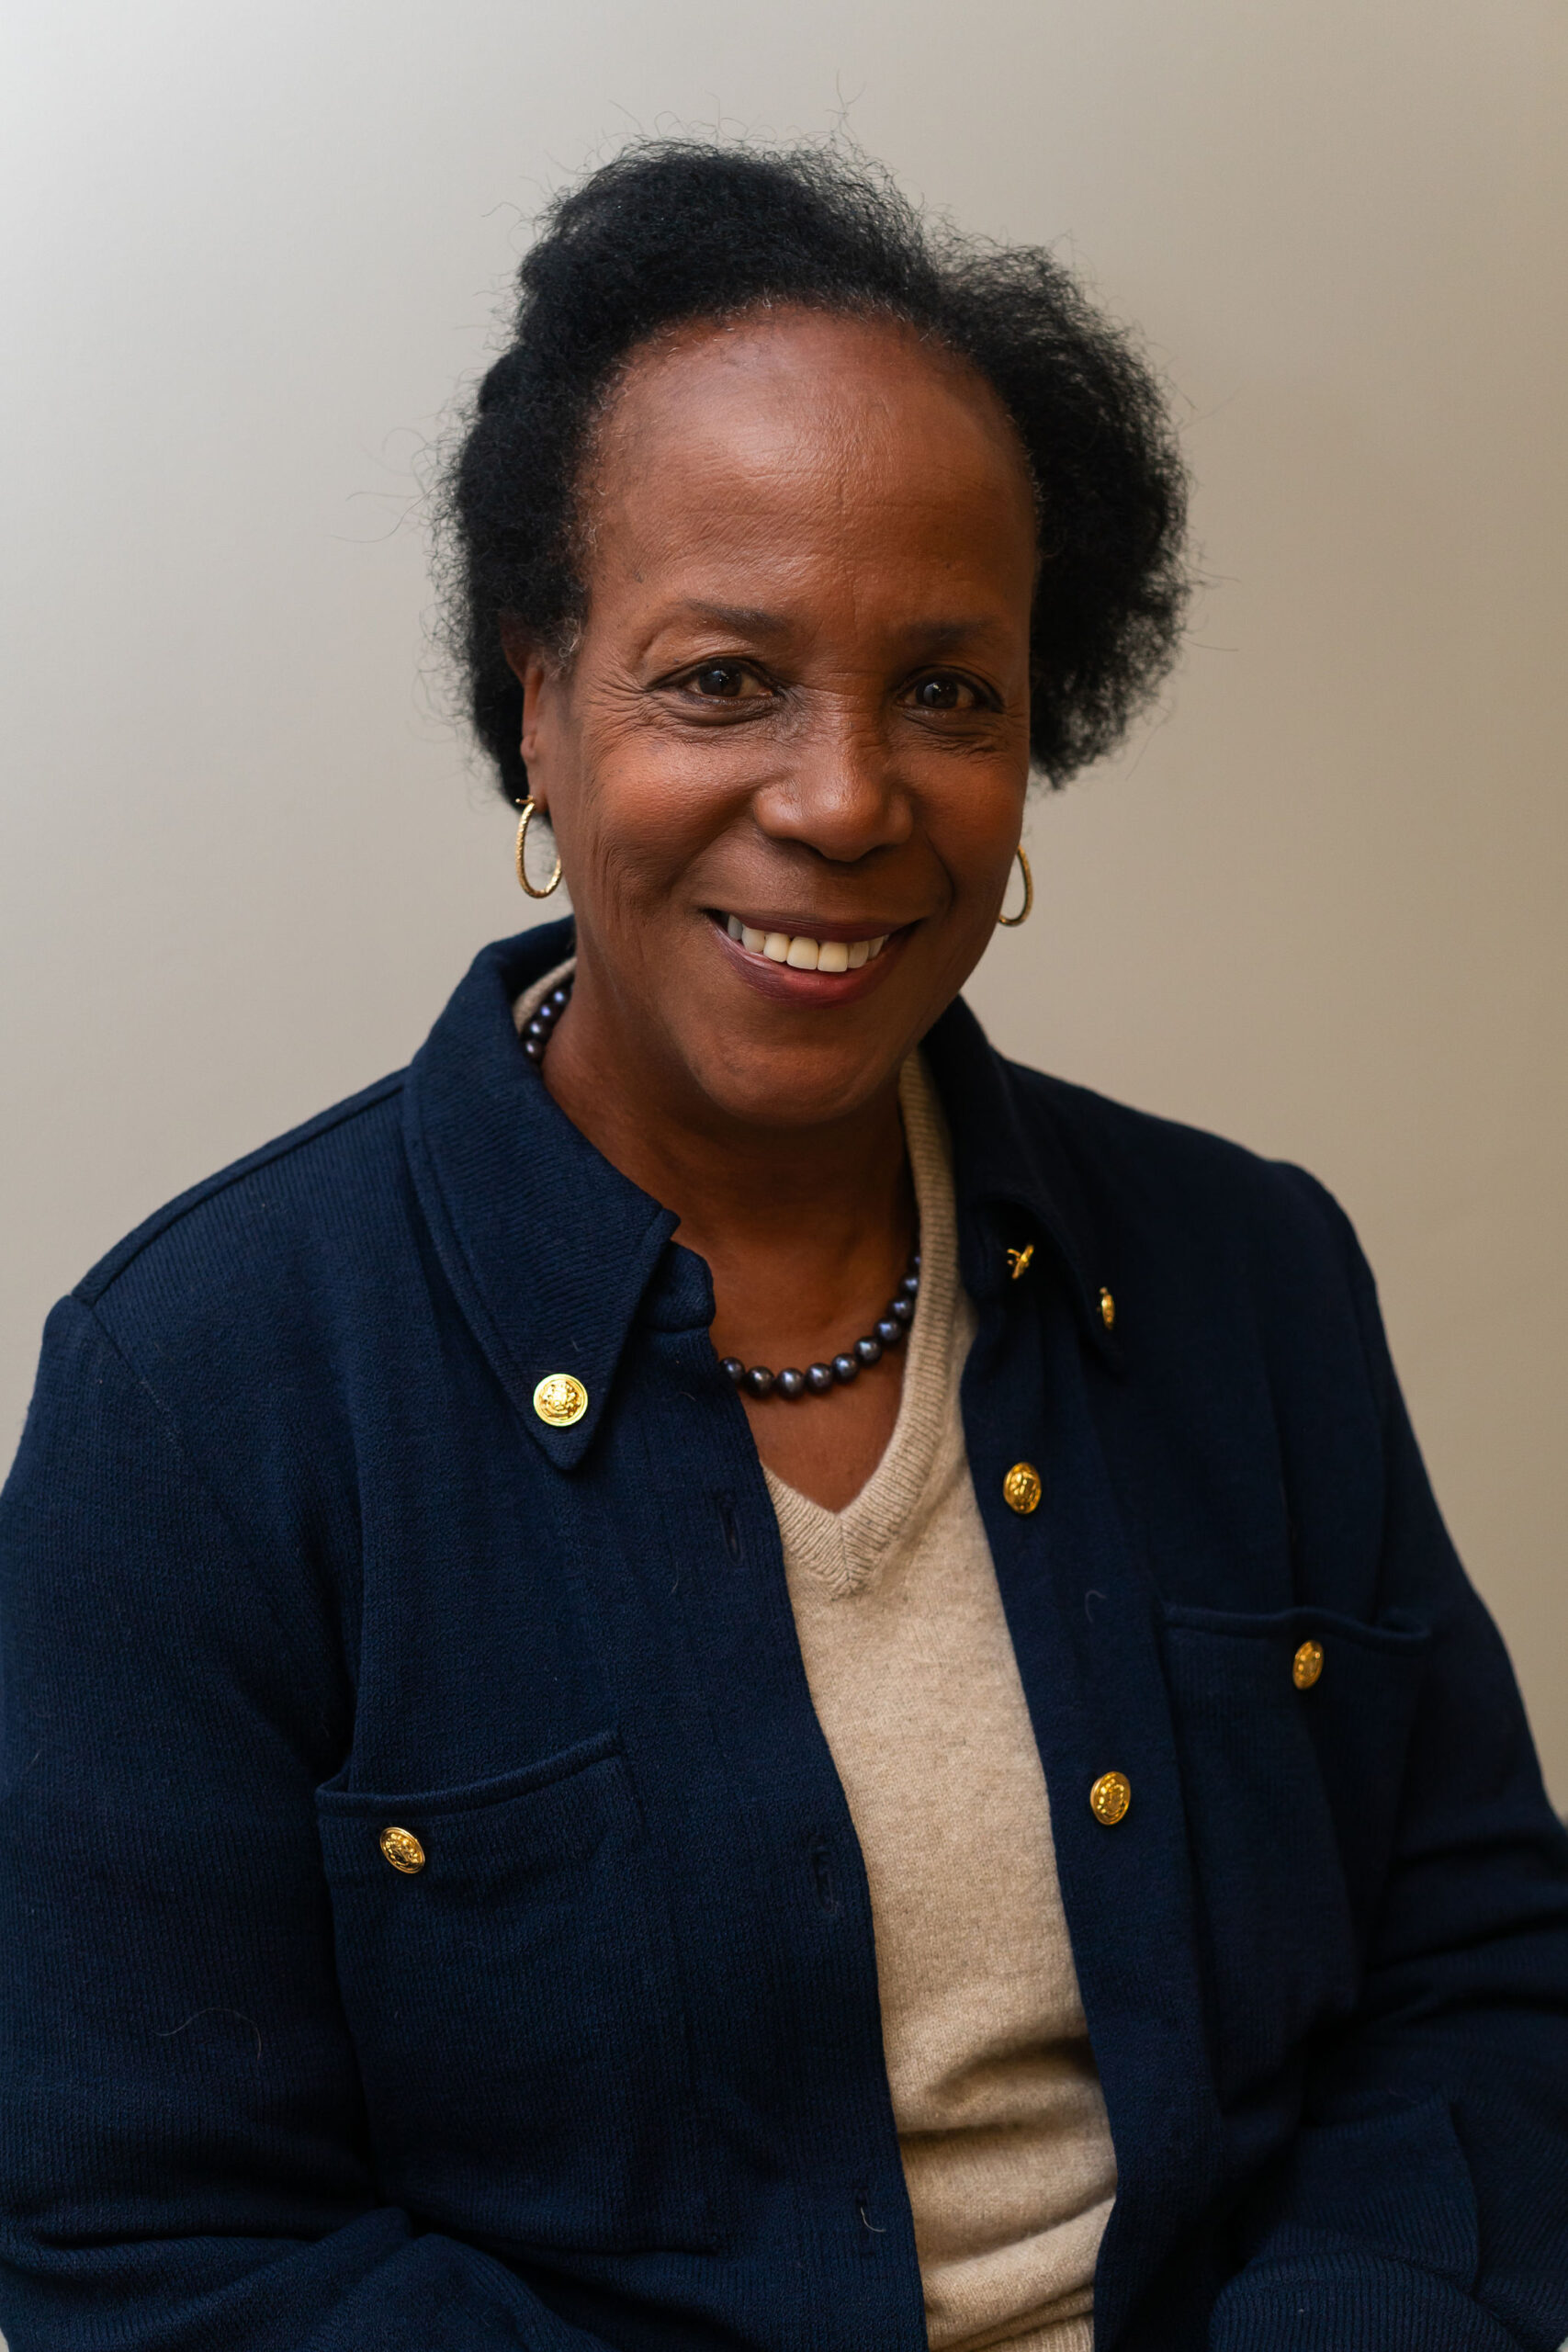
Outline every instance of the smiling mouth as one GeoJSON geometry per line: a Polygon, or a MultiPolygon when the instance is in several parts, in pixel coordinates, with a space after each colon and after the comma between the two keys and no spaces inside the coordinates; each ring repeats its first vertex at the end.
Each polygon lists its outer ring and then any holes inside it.
{"type": "Polygon", "coordinates": [[[857,970],[881,955],[892,933],[857,940],[820,939],[810,934],[762,930],[744,923],[739,916],[718,913],[715,918],[734,942],[748,953],[796,970],[838,974],[857,970]]]}

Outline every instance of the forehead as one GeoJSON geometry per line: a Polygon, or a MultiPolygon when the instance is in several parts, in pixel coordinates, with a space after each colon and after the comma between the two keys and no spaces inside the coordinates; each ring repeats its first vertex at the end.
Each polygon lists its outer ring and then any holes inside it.
{"type": "Polygon", "coordinates": [[[1033,570],[1033,499],[1019,435],[993,388],[966,362],[899,322],[788,309],[679,327],[634,355],[601,420],[584,481],[592,569],[624,564],[637,573],[725,564],[748,548],[784,562],[795,558],[934,560],[964,569],[1033,570]]]}

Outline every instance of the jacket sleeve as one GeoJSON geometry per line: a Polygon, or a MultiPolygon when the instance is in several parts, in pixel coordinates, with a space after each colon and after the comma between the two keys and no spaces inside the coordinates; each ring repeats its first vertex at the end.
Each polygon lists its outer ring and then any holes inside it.
{"type": "Polygon", "coordinates": [[[1499,1635],[1464,1575],[1439,1517],[1390,1362],[1371,1275],[1342,1213],[1319,1192],[1347,1255],[1370,1369],[1382,1408],[1386,1459],[1382,1610],[1409,1611],[1432,1625],[1433,1642],[1406,1762],[1395,1848],[1367,1960],[1359,2012],[1308,2073],[1306,2120],[1284,2168],[1239,2217],[1244,2265],[1220,2295],[1211,2318],[1210,2352],[1554,2352],[1568,2335],[1568,1839],[1547,1802],[1515,1679],[1499,1635]]]}
{"type": "Polygon", "coordinates": [[[507,2267],[476,2247],[416,2229],[376,2197],[353,2050],[339,2004],[313,1793],[342,1756],[347,1701],[306,1565],[238,1534],[195,1474],[176,1430],[85,1306],[70,1300],[51,1317],[34,1405],[0,1511],[0,1634],[5,1736],[0,1766],[0,1938],[7,1985],[0,2004],[0,2325],[19,2352],[590,2352],[591,2339],[550,2312],[507,2267]]]}

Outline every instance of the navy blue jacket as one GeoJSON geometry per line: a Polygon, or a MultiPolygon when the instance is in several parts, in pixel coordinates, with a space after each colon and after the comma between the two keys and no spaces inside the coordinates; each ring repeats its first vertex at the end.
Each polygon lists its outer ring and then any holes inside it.
{"type": "MultiPolygon", "coordinates": [[[[15,2352],[919,2352],[921,2289],[884,2067],[868,1893],[847,1808],[807,1691],[769,1498],[741,1408],[714,1359],[708,1270],[563,1117],[516,1046],[509,1003],[568,944],[556,926],[484,952],[412,1066],[191,1193],[125,1241],[57,1310],[3,1518],[6,1712],[1,1845],[0,2321],[15,2352]],[[533,1411],[535,1385],[559,1370],[586,1385],[586,1416],[558,1429],[533,1411]],[[423,1870],[390,1868],[378,1842],[389,1825],[419,1838],[423,1870]]],[[[1121,2175],[1096,2283],[1097,2344],[1123,2352],[1545,2352],[1568,2334],[1568,1842],[1546,1804],[1506,1654],[1445,1537],[1402,1408],[1368,1273],[1343,1216],[1307,1176],[999,1061],[959,1003],[927,1040],[954,1136],[962,1275],[980,1317],[963,1391],[969,1458],[1050,1788],[1062,1888],[1121,2175]],[[1132,1785],[1126,1817],[1102,1825],[1089,1790],[1112,1769],[1132,1785]],[[1043,1480],[1032,1516],[1006,1506],[1004,1476],[1021,1459],[1043,1480]],[[1307,1638],[1325,1652],[1320,1679],[1298,1690],[1292,1660],[1307,1638]]]]}

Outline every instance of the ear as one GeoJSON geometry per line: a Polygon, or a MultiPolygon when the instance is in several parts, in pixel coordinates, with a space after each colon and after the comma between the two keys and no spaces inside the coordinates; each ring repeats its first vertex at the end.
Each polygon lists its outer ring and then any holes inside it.
{"type": "Polygon", "coordinates": [[[535,638],[516,621],[503,616],[499,628],[505,659],[524,691],[520,748],[528,774],[528,787],[541,814],[547,811],[553,691],[559,680],[558,667],[547,657],[535,638]]]}

